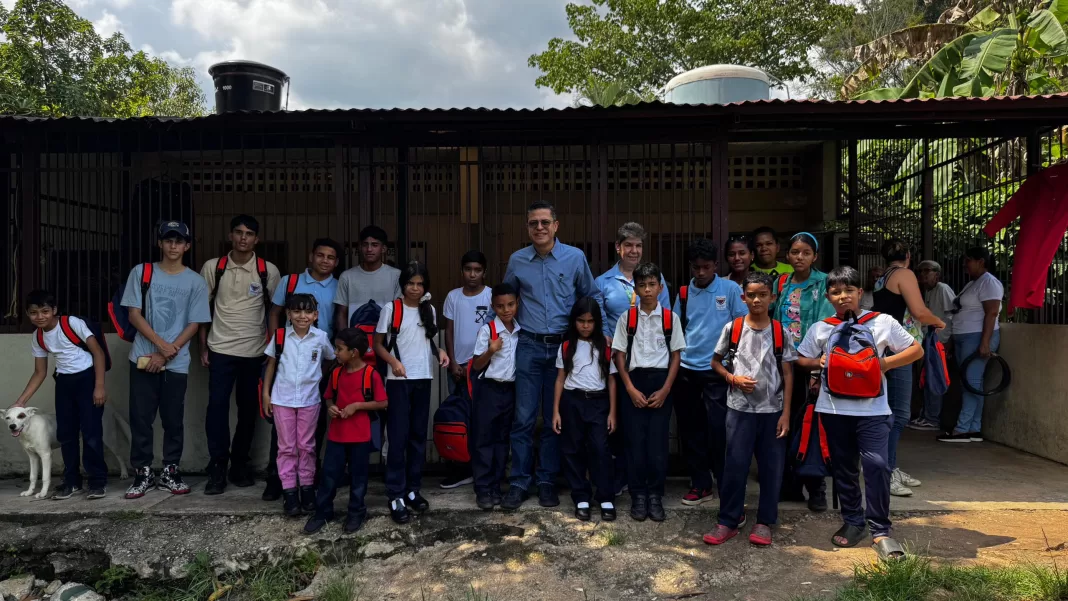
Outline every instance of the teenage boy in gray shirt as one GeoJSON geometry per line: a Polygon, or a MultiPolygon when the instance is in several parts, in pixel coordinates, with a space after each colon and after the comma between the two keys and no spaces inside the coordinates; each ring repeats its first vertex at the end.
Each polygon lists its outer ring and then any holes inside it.
{"type": "Polygon", "coordinates": [[[135,469],[135,481],[126,492],[125,499],[136,499],[157,486],[174,494],[187,494],[189,490],[178,469],[184,442],[184,400],[190,361],[189,342],[196,334],[201,323],[211,323],[207,285],[201,275],[183,265],[183,257],[190,248],[191,232],[186,224],[172,221],[161,223],[157,231],[162,261],[151,264],[152,273],[146,299],[142,299],[142,276],[145,266],[139,265],[131,269],[121,303],[129,309],[130,322],[137,331],[129,356],[130,368],[129,420],[131,429],[131,463],[135,469]],[[154,422],[158,412],[163,428],[163,467],[157,477],[153,472],[154,422]]]}
{"type": "Polygon", "coordinates": [[[399,282],[400,270],[384,263],[388,242],[388,236],[382,228],[372,225],[362,229],[359,235],[359,264],[343,272],[339,279],[335,301],[335,332],[350,327],[349,321],[354,312],[363,305],[372,300],[381,307],[395,299],[400,298],[401,290],[399,282]]]}

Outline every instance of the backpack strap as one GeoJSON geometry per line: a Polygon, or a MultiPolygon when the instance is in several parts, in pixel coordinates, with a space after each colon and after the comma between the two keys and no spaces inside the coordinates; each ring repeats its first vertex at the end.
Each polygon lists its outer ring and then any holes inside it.
{"type": "Polygon", "coordinates": [[[780,385],[778,391],[780,393],[784,390],[785,382],[782,364],[784,353],[785,344],[782,323],[776,320],[772,320],[773,336],[773,349],[776,366],[780,379],[780,385]]]}
{"type": "Polygon", "coordinates": [[[610,344],[609,345],[606,340],[605,351],[605,356],[610,364],[613,356],[613,350],[610,344]]]}
{"type": "Polygon", "coordinates": [[[147,314],[146,310],[147,304],[147,296],[153,276],[154,268],[153,264],[150,262],[145,262],[143,266],[141,282],[142,307],[141,305],[142,316],[147,320],[147,314]]]}
{"type": "Polygon", "coordinates": [[[275,333],[275,344],[276,348],[275,352],[276,356],[276,361],[280,364],[284,348],[285,340],[285,328],[278,328],[275,333]]]}
{"type": "Polygon", "coordinates": [[[365,402],[373,402],[373,375],[374,371],[371,366],[366,366],[363,373],[362,380],[362,391],[365,402]]]}
{"type": "Polygon", "coordinates": [[[777,297],[781,295],[782,291],[788,283],[791,276],[791,274],[783,274],[779,276],[776,285],[776,295],[777,297]]]}
{"type": "Polygon", "coordinates": [[[731,322],[730,329],[730,336],[728,350],[725,359],[727,362],[727,368],[728,372],[733,373],[734,366],[733,364],[744,328],[744,317],[737,317],[731,322]]]}
{"type": "Polygon", "coordinates": [[[386,346],[387,351],[393,352],[394,356],[400,361],[401,359],[397,345],[397,340],[403,321],[403,304],[401,299],[396,299],[391,302],[392,310],[391,322],[389,329],[389,339],[386,346]]]}
{"type": "Polygon", "coordinates": [[[631,307],[627,313],[626,331],[627,337],[626,357],[625,366],[629,366],[631,352],[635,335],[636,335],[638,319],[638,307],[631,307]]]}
{"type": "Polygon", "coordinates": [[[669,309],[662,308],[662,327],[665,339],[665,345],[670,355],[670,346],[674,324],[673,312],[669,309]]]}
{"type": "Polygon", "coordinates": [[[857,324],[864,324],[871,320],[880,315],[880,313],[872,311],[858,318],[856,321],[857,324]]]}
{"type": "Polygon", "coordinates": [[[61,330],[70,342],[76,346],[89,353],[89,348],[86,342],[80,338],[70,325],[70,316],[60,316],[59,323],[61,330]]]}
{"type": "Polygon", "coordinates": [[[489,325],[490,336],[490,340],[495,340],[499,339],[499,334],[497,330],[495,320],[491,320],[488,325],[489,325]]]}
{"type": "Polygon", "coordinates": [[[299,283],[299,274],[289,274],[286,289],[286,297],[295,293],[297,287],[299,283]]]}
{"type": "Polygon", "coordinates": [[[212,290],[212,299],[211,310],[214,315],[216,310],[218,301],[218,292],[221,280],[227,268],[229,262],[228,255],[224,255],[217,260],[217,264],[215,270],[214,286],[212,290]]]}
{"type": "Polygon", "coordinates": [[[678,298],[680,307],[680,318],[682,327],[684,332],[686,331],[688,323],[687,316],[688,286],[680,286],[678,294],[678,298]]]}
{"type": "Polygon", "coordinates": [[[268,279],[269,279],[266,260],[257,256],[256,264],[261,283],[261,289],[264,302],[265,308],[269,310],[271,303],[270,296],[268,292],[268,279]]]}
{"type": "Polygon", "coordinates": [[[44,339],[44,334],[42,329],[38,328],[36,331],[36,339],[39,347],[47,353],[51,352],[45,344],[44,339]]]}
{"type": "Polygon", "coordinates": [[[343,366],[339,366],[334,368],[331,374],[330,382],[329,386],[331,391],[333,391],[333,399],[336,405],[337,399],[337,394],[340,376],[343,366]]]}
{"type": "MultiPolygon", "coordinates": [[[[815,406],[811,403],[805,406],[801,424],[800,440],[796,456],[796,462],[801,463],[805,460],[811,437],[813,421],[815,418],[814,412],[815,406]]],[[[821,438],[826,437],[821,431],[821,438]]],[[[819,429],[822,431],[822,425],[819,429]]]]}
{"type": "Polygon", "coordinates": [[[562,342],[561,350],[563,359],[566,361],[570,352],[570,341],[566,340],[562,342]]]}
{"type": "Polygon", "coordinates": [[[844,321],[836,317],[828,317],[823,320],[823,322],[828,324],[832,326],[839,326],[844,321]]]}

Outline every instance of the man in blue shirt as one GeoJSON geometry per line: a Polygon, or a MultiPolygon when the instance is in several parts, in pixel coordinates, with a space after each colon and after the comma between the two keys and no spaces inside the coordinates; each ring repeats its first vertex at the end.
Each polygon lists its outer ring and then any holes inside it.
{"type": "Polygon", "coordinates": [[[682,499],[683,505],[698,505],[714,498],[713,474],[717,485],[721,480],[725,457],[727,399],[728,387],[725,381],[712,370],[712,361],[716,346],[724,327],[734,319],[748,314],[741,288],[729,279],[715,276],[718,265],[718,248],[710,239],[698,238],[689,246],[688,253],[692,277],[683,300],[681,292],[673,307],[685,327],[686,349],[682,352],[680,373],[673,393],[682,455],[691,479],[691,489],[682,499]]]}
{"type": "MultiPolygon", "coordinates": [[[[286,299],[293,277],[298,279],[292,294],[310,294],[316,299],[319,309],[319,317],[315,327],[325,332],[328,338],[333,342],[333,305],[339,282],[333,275],[341,255],[341,245],[332,239],[320,238],[313,242],[308,261],[309,267],[303,273],[284,276],[275,290],[272,300],[273,305],[269,318],[269,332],[274,332],[288,323],[283,314],[286,299]]],[[[267,484],[262,496],[264,501],[277,501],[282,495],[281,482],[277,475],[277,432],[272,426],[267,477],[267,484]]],[[[316,460],[320,457],[328,421],[328,413],[324,408],[319,413],[316,431],[316,460]]],[[[324,376],[320,383],[320,394],[326,389],[328,367],[334,363],[324,359],[323,366],[324,376]]]]}
{"type": "MultiPolygon", "coordinates": [[[[539,200],[527,209],[527,229],[533,244],[511,254],[503,282],[512,285],[519,293],[520,302],[516,320],[522,327],[516,351],[516,411],[511,434],[511,486],[501,506],[507,510],[516,510],[528,498],[534,470],[533,432],[539,407],[545,424],[552,424],[555,383],[557,374],[555,362],[572,306],[580,297],[591,296],[603,307],[602,298],[582,251],[555,239],[559,224],[554,206],[539,200]]],[[[559,501],[554,484],[560,465],[557,436],[550,427],[543,427],[536,480],[539,490],[539,504],[545,507],[557,506],[559,501]]],[[[605,334],[610,336],[613,330],[605,321],[605,334]]]]}

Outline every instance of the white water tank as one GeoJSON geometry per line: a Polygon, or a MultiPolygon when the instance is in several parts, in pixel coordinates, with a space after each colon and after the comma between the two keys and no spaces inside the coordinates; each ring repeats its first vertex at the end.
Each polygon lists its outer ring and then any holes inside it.
{"type": "Polygon", "coordinates": [[[770,79],[763,71],[750,67],[735,65],[711,65],[694,69],[676,76],[669,81],[665,88],[665,100],[670,103],[679,104],[724,104],[755,100],[767,100],[770,96],[770,79]]]}

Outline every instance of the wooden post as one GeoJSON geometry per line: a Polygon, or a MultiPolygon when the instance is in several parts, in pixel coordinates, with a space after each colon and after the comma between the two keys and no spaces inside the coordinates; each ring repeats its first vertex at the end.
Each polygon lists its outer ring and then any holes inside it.
{"type": "MultiPolygon", "coordinates": [[[[710,186],[711,218],[710,229],[715,243],[720,246],[724,244],[729,234],[729,174],[728,141],[726,136],[720,136],[710,141],[711,149],[709,166],[710,172],[710,186]]],[[[725,266],[725,261],[720,262],[725,266]]]]}

